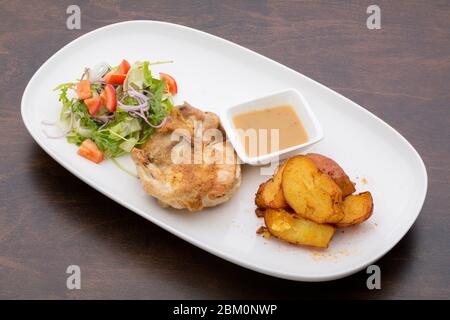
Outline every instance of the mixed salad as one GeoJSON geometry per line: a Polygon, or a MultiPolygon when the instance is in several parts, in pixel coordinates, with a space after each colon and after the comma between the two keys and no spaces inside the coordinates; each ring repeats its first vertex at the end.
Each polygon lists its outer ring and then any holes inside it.
{"type": "Polygon", "coordinates": [[[172,96],[177,94],[177,83],[169,74],[159,73],[159,78],[154,77],[150,70],[151,65],[171,62],[158,62],[152,63],[147,61],[137,62],[131,65],[127,60],[122,60],[119,66],[113,67],[105,63],[101,63],[93,68],[86,68],[80,80],[76,82],[62,84],[53,90],[59,91],[59,100],[62,104],[59,123],[65,128],[59,136],[46,135],[52,138],[66,137],[67,141],[79,146],[78,154],[96,163],[100,163],[105,158],[114,158],[131,151],[133,147],[143,144],[154,131],[163,126],[167,120],[167,116],[173,106],[172,96]]]}

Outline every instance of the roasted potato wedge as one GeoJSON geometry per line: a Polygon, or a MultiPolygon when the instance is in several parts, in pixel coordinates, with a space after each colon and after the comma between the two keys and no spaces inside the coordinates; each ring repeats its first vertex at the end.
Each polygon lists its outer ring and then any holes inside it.
{"type": "Polygon", "coordinates": [[[282,183],[281,182],[284,197],[291,208],[300,216],[318,223],[338,223],[344,216],[341,206],[342,200],[342,192],[338,185],[326,174],[321,172],[316,166],[313,161],[304,156],[296,156],[288,160],[285,165],[283,170],[282,183]]]}
{"type": "Polygon", "coordinates": [[[265,209],[263,208],[259,208],[259,207],[255,209],[255,215],[259,218],[264,217],[265,213],[265,209]]]}
{"type": "Polygon", "coordinates": [[[342,197],[344,198],[349,195],[356,191],[355,185],[350,179],[343,169],[333,160],[323,155],[314,153],[310,153],[305,156],[313,161],[316,166],[321,172],[329,175],[336,183],[342,191],[342,197]]]}
{"type": "Polygon", "coordinates": [[[359,194],[354,195],[350,195],[345,198],[342,204],[344,214],[344,218],[335,225],[338,227],[347,227],[353,225],[359,224],[368,219],[369,219],[372,214],[373,210],[373,200],[372,196],[370,192],[364,192],[359,194]]]}
{"type": "Polygon", "coordinates": [[[272,209],[268,208],[265,213],[265,224],[269,232],[275,237],[293,244],[313,246],[323,248],[327,248],[330,241],[333,236],[335,230],[332,226],[324,224],[319,224],[309,220],[299,217],[298,217],[284,209],[272,209]]]}
{"type": "Polygon", "coordinates": [[[284,197],[281,187],[282,176],[284,167],[285,164],[281,164],[278,168],[273,177],[265,183],[261,184],[256,194],[255,203],[258,208],[284,208],[289,207],[284,197]]]}

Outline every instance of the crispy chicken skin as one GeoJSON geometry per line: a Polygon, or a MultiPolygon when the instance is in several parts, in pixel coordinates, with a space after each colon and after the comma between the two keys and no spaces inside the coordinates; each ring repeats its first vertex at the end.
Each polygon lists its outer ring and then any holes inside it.
{"type": "Polygon", "coordinates": [[[185,103],[180,106],[174,107],[169,116],[167,123],[153,135],[149,139],[141,148],[133,148],[131,155],[137,167],[138,174],[145,192],[158,199],[159,205],[182,209],[186,208],[190,211],[198,211],[205,207],[211,207],[228,201],[241,184],[241,171],[234,148],[225,139],[221,140],[209,139],[207,134],[198,135],[200,140],[195,148],[194,143],[197,131],[201,129],[201,133],[207,133],[209,129],[219,129],[225,138],[218,116],[210,112],[204,112],[185,103]],[[174,158],[172,154],[181,154],[192,160],[188,163],[181,162],[174,158]],[[176,135],[179,139],[174,139],[175,131],[176,135]],[[185,147],[181,149],[177,149],[181,146],[185,147]]]}

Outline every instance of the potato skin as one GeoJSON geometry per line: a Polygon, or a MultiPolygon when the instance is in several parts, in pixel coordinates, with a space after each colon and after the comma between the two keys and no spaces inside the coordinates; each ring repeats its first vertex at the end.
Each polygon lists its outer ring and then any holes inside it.
{"type": "Polygon", "coordinates": [[[342,204],[344,214],[344,218],[335,225],[340,228],[354,225],[359,224],[370,218],[373,212],[373,200],[372,196],[370,192],[364,192],[359,194],[354,195],[350,195],[345,198],[342,204]]]}
{"type": "Polygon", "coordinates": [[[282,179],[282,188],[284,197],[291,208],[300,216],[318,223],[338,223],[344,216],[341,206],[342,200],[342,192],[338,185],[326,174],[321,172],[316,166],[313,161],[306,157],[301,155],[289,159],[284,167],[282,179]]]}
{"type": "Polygon", "coordinates": [[[356,192],[355,185],[348,176],[339,164],[332,159],[320,154],[312,153],[304,155],[312,160],[317,167],[320,171],[329,175],[336,183],[340,187],[342,191],[342,197],[344,198],[349,195],[356,192]]]}
{"type": "Polygon", "coordinates": [[[335,229],[331,226],[326,224],[319,224],[314,222],[297,216],[284,209],[269,209],[266,210],[264,218],[265,220],[265,224],[270,234],[279,239],[293,244],[300,245],[315,246],[313,247],[327,248],[332,237],[333,237],[335,229]]]}
{"type": "Polygon", "coordinates": [[[264,217],[265,213],[265,209],[261,208],[259,208],[259,207],[255,209],[255,215],[259,218],[264,217]]]}
{"type": "Polygon", "coordinates": [[[287,208],[288,205],[284,197],[283,192],[281,188],[282,175],[284,168],[285,163],[280,165],[275,173],[272,178],[267,181],[259,186],[258,190],[255,197],[255,203],[258,208],[287,208]]]}

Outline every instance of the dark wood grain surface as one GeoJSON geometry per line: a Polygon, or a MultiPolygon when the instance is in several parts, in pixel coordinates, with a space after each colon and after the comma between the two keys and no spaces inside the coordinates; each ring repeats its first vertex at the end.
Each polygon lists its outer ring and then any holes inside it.
{"type": "Polygon", "coordinates": [[[66,30],[66,7],[74,1],[10,1],[0,1],[0,244],[0,299],[41,298],[45,299],[126,298],[225,298],[354,298],[358,299],[403,298],[450,298],[450,146],[450,1],[193,1],[78,1],[82,11],[82,30],[66,30]],[[25,86],[38,67],[60,48],[80,35],[107,24],[133,19],[150,19],[168,21],[196,28],[230,40],[256,51],[311,77],[362,105],[394,127],[414,145],[425,161],[429,177],[428,195],[418,220],[400,243],[378,263],[382,271],[382,289],[370,291],[366,286],[367,273],[361,272],[348,278],[326,283],[301,283],[277,279],[244,269],[209,254],[179,239],[105,197],[79,180],[49,157],[33,140],[24,127],[20,114],[20,101],[25,86]],[[82,269],[82,290],[69,291],[66,287],[66,266],[77,263],[82,269]],[[366,29],[366,7],[374,2],[381,7],[382,30],[366,29]]]}

